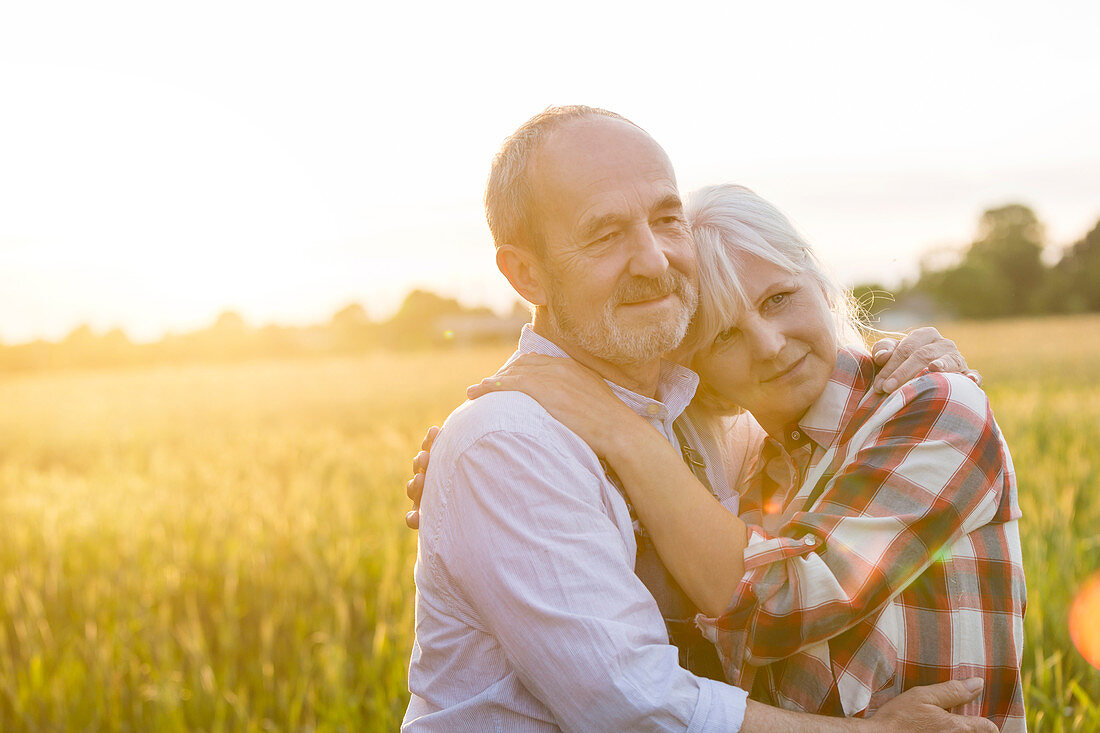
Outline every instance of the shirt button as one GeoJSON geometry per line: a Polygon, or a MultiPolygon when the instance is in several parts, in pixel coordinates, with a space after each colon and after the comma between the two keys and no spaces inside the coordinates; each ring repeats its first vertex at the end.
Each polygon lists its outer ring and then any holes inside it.
{"type": "Polygon", "coordinates": [[[807,536],[803,541],[806,546],[812,546],[816,544],[816,538],[812,536],[807,536]]]}
{"type": "Polygon", "coordinates": [[[648,405],[646,410],[648,415],[653,416],[657,415],[659,411],[659,407],[655,404],[648,405]]]}
{"type": "Polygon", "coordinates": [[[797,430],[793,430],[790,435],[791,440],[798,441],[801,437],[801,433],[797,430]]]}

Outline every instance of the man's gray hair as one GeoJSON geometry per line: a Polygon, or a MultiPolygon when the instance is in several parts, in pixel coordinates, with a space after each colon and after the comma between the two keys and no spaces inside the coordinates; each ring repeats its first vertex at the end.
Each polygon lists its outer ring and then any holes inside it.
{"type": "Polygon", "coordinates": [[[487,220],[496,248],[506,244],[528,247],[539,256],[543,255],[544,241],[528,175],[529,164],[541,145],[551,133],[570,121],[588,117],[601,116],[631,122],[618,114],[601,108],[578,105],[549,107],[527,121],[505,140],[492,162],[484,198],[487,220]]]}

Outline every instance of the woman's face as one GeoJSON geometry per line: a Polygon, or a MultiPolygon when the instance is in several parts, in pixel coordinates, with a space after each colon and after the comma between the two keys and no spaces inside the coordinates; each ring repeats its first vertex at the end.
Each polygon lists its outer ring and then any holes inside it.
{"type": "Polygon", "coordinates": [[[740,272],[751,306],[720,334],[709,349],[705,348],[695,356],[692,366],[714,394],[751,412],[764,429],[778,438],[803,415],[822,393],[835,367],[837,343],[833,318],[820,287],[809,273],[792,274],[764,260],[750,256],[740,272]]]}

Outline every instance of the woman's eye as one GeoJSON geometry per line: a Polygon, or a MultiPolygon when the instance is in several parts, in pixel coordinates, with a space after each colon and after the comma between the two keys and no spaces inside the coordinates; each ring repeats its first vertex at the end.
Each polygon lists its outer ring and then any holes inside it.
{"type": "Polygon", "coordinates": [[[789,293],[784,293],[773,294],[768,300],[769,305],[773,306],[777,306],[781,305],[785,303],[789,297],[789,293]]]}
{"type": "Polygon", "coordinates": [[[740,330],[735,327],[730,327],[718,333],[715,339],[715,344],[726,344],[736,339],[740,334],[740,330]]]}

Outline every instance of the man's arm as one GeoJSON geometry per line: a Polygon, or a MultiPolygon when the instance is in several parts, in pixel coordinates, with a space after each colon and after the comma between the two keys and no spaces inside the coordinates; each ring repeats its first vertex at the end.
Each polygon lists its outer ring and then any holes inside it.
{"type": "MultiPolygon", "coordinates": [[[[476,441],[453,465],[453,474],[437,501],[426,502],[420,530],[438,537],[446,573],[473,614],[471,623],[493,636],[524,686],[551,711],[564,730],[739,730],[747,693],[711,680],[697,678],[679,667],[677,650],[668,644],[666,631],[655,602],[633,572],[632,532],[624,507],[613,509],[597,460],[582,442],[559,426],[558,440],[548,440],[546,435],[496,432],[476,441]],[[623,515],[614,521],[613,510],[623,515]]],[[[443,460],[429,469],[428,492],[434,491],[432,470],[449,470],[443,460]]]]}

